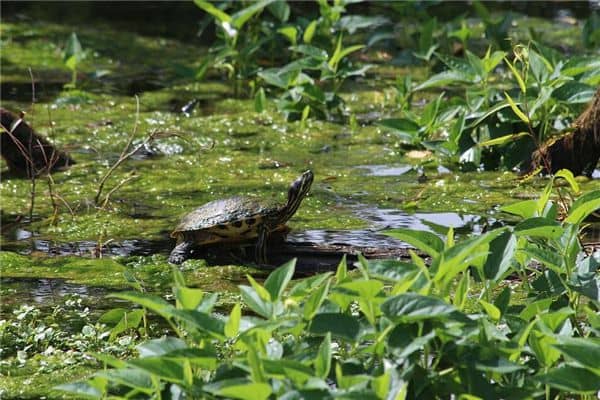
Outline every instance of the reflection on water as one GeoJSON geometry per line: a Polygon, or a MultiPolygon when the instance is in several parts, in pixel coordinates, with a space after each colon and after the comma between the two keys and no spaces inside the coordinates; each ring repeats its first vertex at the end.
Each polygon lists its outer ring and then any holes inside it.
{"type": "Polygon", "coordinates": [[[405,243],[387,236],[368,230],[307,230],[305,231],[293,232],[288,235],[287,241],[293,243],[303,243],[308,242],[329,245],[347,245],[359,247],[408,247],[405,243]]]}
{"type": "Polygon", "coordinates": [[[402,228],[431,231],[440,234],[445,234],[450,226],[458,233],[464,234],[473,233],[478,234],[482,232],[484,227],[501,226],[499,222],[490,218],[477,215],[467,214],[462,214],[449,212],[443,213],[418,213],[410,214],[398,209],[382,209],[374,207],[362,206],[356,206],[356,215],[370,222],[377,229],[402,228]]]}
{"type": "Polygon", "coordinates": [[[413,167],[409,165],[402,165],[398,166],[390,165],[360,165],[355,168],[366,170],[366,175],[375,176],[399,176],[411,171],[413,167]]]}
{"type": "Polygon", "coordinates": [[[116,299],[106,298],[107,293],[114,292],[114,289],[69,283],[62,279],[32,278],[0,278],[0,285],[2,289],[2,306],[0,310],[0,319],[9,319],[13,317],[12,311],[25,304],[39,308],[48,309],[64,304],[66,299],[76,297],[82,299],[82,304],[89,305],[93,313],[99,315],[107,310],[117,307],[129,307],[126,302],[116,299]]]}

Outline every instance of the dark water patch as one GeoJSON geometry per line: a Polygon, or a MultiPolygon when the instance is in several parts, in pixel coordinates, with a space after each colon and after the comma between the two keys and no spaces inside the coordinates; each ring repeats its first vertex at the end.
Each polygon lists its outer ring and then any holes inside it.
{"type": "Polygon", "coordinates": [[[70,298],[81,298],[83,306],[90,306],[98,315],[107,310],[119,306],[123,306],[127,303],[121,300],[106,298],[107,295],[115,290],[102,287],[70,283],[63,279],[55,278],[11,278],[1,277],[0,282],[2,289],[2,307],[0,313],[0,318],[11,318],[12,311],[23,304],[45,309],[49,309],[62,304],[70,298]]]}
{"type": "Polygon", "coordinates": [[[36,82],[35,89],[35,98],[33,95],[32,84],[29,82],[20,82],[4,81],[0,83],[0,91],[2,100],[8,100],[23,103],[28,103],[35,99],[35,101],[47,102],[53,100],[63,89],[64,85],[68,81],[54,81],[44,80],[42,84],[36,82]]]}
{"type": "Polygon", "coordinates": [[[158,253],[166,254],[170,251],[172,244],[170,240],[148,240],[136,239],[124,240],[119,242],[113,241],[108,242],[101,245],[94,241],[79,241],[70,243],[66,243],[52,240],[36,239],[27,238],[16,242],[10,242],[3,244],[2,249],[6,251],[11,251],[23,254],[28,254],[41,253],[52,256],[67,256],[72,255],[84,257],[117,256],[146,256],[158,253]]]}

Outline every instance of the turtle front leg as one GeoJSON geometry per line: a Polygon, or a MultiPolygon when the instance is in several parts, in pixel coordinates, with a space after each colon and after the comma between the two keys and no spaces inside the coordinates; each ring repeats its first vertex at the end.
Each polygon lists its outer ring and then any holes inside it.
{"type": "Polygon", "coordinates": [[[255,253],[255,260],[257,264],[267,264],[266,249],[267,251],[267,243],[269,235],[268,229],[263,225],[258,228],[258,237],[256,242],[255,253]]]}
{"type": "Polygon", "coordinates": [[[171,252],[169,257],[168,262],[172,264],[180,264],[190,257],[192,248],[193,242],[188,240],[183,240],[175,246],[175,247],[171,252]]]}

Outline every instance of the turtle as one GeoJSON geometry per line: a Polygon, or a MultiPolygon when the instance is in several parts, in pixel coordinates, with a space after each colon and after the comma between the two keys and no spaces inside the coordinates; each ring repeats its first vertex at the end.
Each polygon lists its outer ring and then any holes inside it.
{"type": "Polygon", "coordinates": [[[194,246],[218,243],[239,243],[255,241],[255,261],[259,264],[266,264],[266,246],[270,235],[275,232],[287,232],[286,222],[294,215],[310,188],[314,178],[312,170],[307,170],[290,185],[288,192],[288,198],[286,204],[274,203],[251,197],[239,196],[216,200],[206,203],[183,217],[180,223],[170,235],[177,240],[177,244],[171,252],[168,261],[173,264],[180,264],[190,256],[190,251],[194,246]]]}

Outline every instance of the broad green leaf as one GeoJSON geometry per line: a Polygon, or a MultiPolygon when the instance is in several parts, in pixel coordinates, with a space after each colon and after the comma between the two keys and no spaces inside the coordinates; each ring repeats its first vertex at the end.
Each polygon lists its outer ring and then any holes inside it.
{"type": "Polygon", "coordinates": [[[82,381],[70,383],[63,384],[53,387],[53,389],[69,393],[77,396],[77,398],[90,399],[101,399],[105,398],[101,389],[94,385],[89,381],[82,381]]]}
{"type": "Polygon", "coordinates": [[[219,363],[218,353],[212,348],[203,349],[197,348],[186,348],[174,350],[166,354],[165,358],[176,361],[184,362],[190,365],[198,366],[203,369],[212,370],[216,369],[219,363]]]}
{"type": "Polygon", "coordinates": [[[380,294],[384,286],[383,282],[376,280],[355,279],[351,281],[339,284],[335,286],[334,290],[339,291],[348,291],[358,298],[363,299],[371,299],[375,297],[380,294]]]}
{"type": "Polygon", "coordinates": [[[389,318],[395,321],[402,322],[409,322],[446,317],[457,310],[453,306],[437,298],[429,296],[425,296],[414,293],[404,293],[391,298],[385,301],[381,306],[382,312],[389,318]]]}
{"type": "Polygon", "coordinates": [[[204,293],[202,289],[191,288],[185,287],[174,287],[174,293],[178,303],[180,304],[182,309],[192,310],[196,309],[203,299],[204,293]]]}
{"type": "Polygon", "coordinates": [[[332,355],[331,348],[331,334],[329,331],[325,336],[320,346],[319,347],[315,361],[315,371],[317,376],[323,379],[327,378],[330,372],[332,355]]]}
{"type": "Polygon", "coordinates": [[[452,302],[454,306],[458,309],[462,311],[465,307],[468,296],[468,294],[470,283],[470,275],[468,271],[464,272],[456,288],[452,302]]]}
{"type": "MultiPolygon", "coordinates": [[[[252,344],[246,348],[246,355],[247,363],[250,368],[250,375],[251,379],[255,382],[266,382],[266,377],[262,362],[260,357],[258,353],[259,348],[256,344],[252,344]]],[[[267,338],[263,340],[266,342],[267,338]]]]}
{"type": "Polygon", "coordinates": [[[419,133],[420,127],[417,123],[409,119],[402,119],[385,119],[378,122],[377,121],[377,125],[390,130],[396,135],[402,139],[409,142],[414,142],[417,138],[419,133]]]}
{"type": "Polygon", "coordinates": [[[578,198],[572,205],[569,211],[569,215],[564,221],[571,224],[579,225],[588,216],[600,208],[600,190],[597,190],[586,193],[578,198]]]}
{"type": "Polygon", "coordinates": [[[527,132],[518,132],[520,133],[506,135],[481,142],[480,141],[477,145],[481,147],[493,146],[498,145],[502,145],[516,140],[524,136],[528,136],[530,134],[527,132]]]}
{"type": "Polygon", "coordinates": [[[232,309],[230,313],[229,317],[224,327],[224,331],[225,335],[229,338],[233,338],[238,334],[240,326],[241,314],[241,308],[239,303],[236,303],[232,309]]]}
{"type": "Polygon", "coordinates": [[[250,3],[251,5],[237,12],[231,16],[231,21],[233,26],[239,30],[243,27],[248,20],[258,13],[259,13],[267,6],[277,0],[263,0],[252,3],[250,3]]]}
{"type": "Polygon", "coordinates": [[[327,281],[311,294],[306,301],[304,305],[303,314],[305,320],[311,320],[318,311],[321,306],[327,297],[329,291],[331,279],[327,281]]]}
{"type": "Polygon", "coordinates": [[[154,390],[154,387],[151,376],[148,372],[143,371],[136,368],[126,368],[122,369],[113,369],[104,371],[100,371],[95,375],[103,377],[112,382],[127,386],[143,392],[150,395],[154,390]]]}
{"type": "Polygon", "coordinates": [[[63,61],[68,68],[72,71],[76,69],[78,62],[83,59],[83,52],[82,47],[78,39],[77,35],[73,32],[69,37],[64,52],[63,61]]]}
{"type": "Polygon", "coordinates": [[[529,124],[530,124],[530,121],[528,117],[522,112],[514,101],[507,92],[504,92],[505,96],[510,106],[513,111],[524,123],[529,124]]]}
{"type": "Polygon", "coordinates": [[[552,369],[547,373],[535,376],[536,380],[551,387],[564,391],[575,393],[594,393],[600,391],[600,380],[598,375],[586,369],[567,365],[566,365],[552,369]]]}
{"type": "Polygon", "coordinates": [[[542,314],[538,315],[538,326],[542,326],[539,324],[542,324],[553,332],[558,332],[559,329],[567,319],[576,313],[570,308],[568,307],[564,307],[558,310],[552,310],[552,312],[542,314]]]}
{"type": "Polygon", "coordinates": [[[597,339],[591,338],[579,338],[559,337],[559,343],[552,345],[562,353],[598,375],[598,379],[600,380],[600,343],[597,339]]]}
{"type": "Polygon", "coordinates": [[[444,249],[444,243],[438,236],[430,232],[400,228],[398,229],[388,230],[383,232],[384,234],[401,240],[428,254],[433,258],[437,258],[442,250],[444,249]]]}
{"type": "Polygon", "coordinates": [[[262,361],[265,372],[272,380],[274,378],[279,379],[289,379],[301,386],[310,379],[312,378],[316,379],[314,371],[312,368],[299,361],[284,358],[275,360],[271,359],[263,359],[262,361]]]}
{"type": "Polygon", "coordinates": [[[503,374],[508,374],[517,371],[521,370],[526,369],[526,367],[510,361],[504,358],[496,358],[489,360],[480,360],[475,361],[475,369],[481,371],[498,373],[503,374]]]}
{"type": "Polygon", "coordinates": [[[460,71],[450,70],[436,74],[432,76],[424,82],[416,86],[414,90],[417,91],[430,88],[437,87],[445,86],[453,84],[462,83],[460,84],[469,83],[473,83],[474,80],[473,75],[460,71]]]}
{"type": "Polygon", "coordinates": [[[357,318],[346,314],[338,313],[321,313],[314,316],[309,327],[309,332],[318,335],[325,335],[329,332],[334,337],[355,341],[358,337],[360,326],[357,318]]]}
{"type": "Polygon", "coordinates": [[[524,308],[518,316],[525,321],[529,321],[534,318],[539,314],[546,312],[554,300],[551,298],[546,298],[539,300],[535,301],[529,304],[524,308]]]}
{"type": "Polygon", "coordinates": [[[546,82],[547,79],[553,68],[547,60],[533,49],[529,49],[528,54],[529,69],[532,73],[537,82],[542,83],[546,82]]]}
{"type": "Polygon", "coordinates": [[[411,279],[414,275],[420,271],[419,267],[413,264],[404,262],[397,260],[368,260],[368,272],[370,277],[374,277],[380,280],[395,282],[400,282],[406,279],[411,279]]]}
{"type": "Polygon", "coordinates": [[[473,236],[460,242],[444,251],[441,256],[439,265],[434,277],[434,281],[447,283],[455,277],[459,273],[464,270],[474,261],[480,258],[485,257],[488,253],[488,243],[507,231],[507,228],[498,228],[478,236],[473,236]]]}
{"type": "Polygon", "coordinates": [[[265,88],[260,88],[256,93],[254,100],[255,111],[259,113],[262,113],[266,108],[267,102],[266,95],[264,89],[265,88]]]}
{"type": "Polygon", "coordinates": [[[218,381],[203,385],[202,389],[216,396],[220,396],[228,398],[255,400],[265,400],[271,395],[272,391],[270,386],[265,383],[254,383],[244,378],[235,378],[231,379],[223,379],[218,381]]]}
{"type": "Polygon", "coordinates": [[[274,301],[279,300],[287,286],[291,280],[293,276],[295,271],[296,259],[294,258],[270,273],[264,284],[265,289],[269,292],[271,300],[274,301]]]}
{"type": "Polygon", "coordinates": [[[328,272],[320,274],[315,275],[303,279],[297,280],[294,285],[289,291],[288,296],[289,297],[300,299],[305,299],[307,295],[323,285],[331,276],[333,272],[328,272]]]}
{"type": "Polygon", "coordinates": [[[290,14],[291,10],[289,5],[288,5],[286,0],[276,0],[276,1],[268,5],[267,8],[271,14],[277,18],[280,22],[284,22],[288,21],[290,14]]]}
{"type": "Polygon", "coordinates": [[[490,48],[488,48],[488,51],[484,59],[482,60],[486,73],[492,72],[505,57],[506,53],[502,51],[495,51],[489,55],[490,51],[489,53],[490,48]]]}
{"type": "Polygon", "coordinates": [[[281,34],[287,38],[294,47],[297,43],[297,29],[292,25],[288,25],[278,29],[277,32],[281,34]]]}
{"type": "Polygon", "coordinates": [[[155,356],[160,356],[175,350],[179,349],[183,349],[187,347],[186,343],[182,340],[178,338],[170,337],[164,337],[166,338],[153,339],[142,343],[135,348],[138,350],[140,358],[155,356]]]}
{"type": "Polygon", "coordinates": [[[535,354],[539,363],[546,367],[552,366],[560,357],[560,352],[551,346],[557,342],[555,338],[551,336],[535,330],[533,330],[529,336],[529,345],[535,354]]]}
{"type": "Polygon", "coordinates": [[[328,64],[332,70],[336,71],[338,65],[341,60],[349,54],[353,52],[357,51],[365,47],[364,45],[355,45],[345,48],[342,47],[343,35],[340,34],[337,41],[336,48],[334,52],[328,62],[328,64]]]}
{"type": "Polygon", "coordinates": [[[496,282],[501,279],[503,279],[514,262],[514,257],[517,247],[517,238],[512,233],[507,231],[498,236],[489,243],[489,254],[483,266],[483,273],[486,278],[496,282]]]}
{"type": "Polygon", "coordinates": [[[560,253],[558,253],[550,249],[545,248],[541,248],[533,245],[527,245],[521,251],[542,264],[549,268],[553,270],[558,274],[566,272],[562,270],[563,266],[563,259],[560,253]]]}
{"type": "Polygon", "coordinates": [[[145,357],[147,358],[134,359],[127,362],[127,364],[135,368],[139,369],[168,381],[176,383],[183,383],[185,382],[183,365],[179,362],[173,361],[163,357],[145,357]]]}
{"type": "Polygon", "coordinates": [[[231,21],[231,16],[221,10],[213,5],[210,1],[200,0],[194,0],[194,3],[200,8],[217,19],[222,23],[231,21]]]}
{"type": "Polygon", "coordinates": [[[318,20],[312,20],[308,25],[305,30],[303,34],[303,42],[307,44],[311,43],[316,30],[318,20]]]}
{"type": "Polygon", "coordinates": [[[189,310],[176,310],[175,315],[187,322],[189,326],[199,331],[204,332],[218,339],[224,339],[225,335],[224,330],[225,324],[222,320],[204,312],[189,310]]]}
{"type": "Polygon", "coordinates": [[[499,207],[501,211],[520,216],[525,219],[526,218],[534,217],[536,214],[538,200],[525,200],[519,202],[499,207]]]}
{"type": "Polygon", "coordinates": [[[493,321],[498,322],[500,319],[501,315],[501,311],[493,304],[487,302],[481,299],[479,301],[480,304],[484,310],[493,321]]]}
{"type": "Polygon", "coordinates": [[[419,333],[409,325],[399,324],[388,334],[388,346],[393,349],[394,356],[398,358],[405,358],[418,351],[421,351],[431,341],[436,337],[436,332],[432,330],[425,334],[419,333]]]}
{"type": "Polygon", "coordinates": [[[561,169],[554,175],[554,179],[561,178],[565,179],[568,182],[572,189],[575,193],[579,193],[580,191],[580,187],[573,174],[570,170],[566,169],[561,169]]]}
{"type": "Polygon", "coordinates": [[[121,320],[111,329],[110,339],[113,340],[116,336],[129,329],[133,329],[137,328],[140,324],[145,313],[144,309],[131,310],[133,311],[123,313],[121,320]]]}
{"type": "Polygon", "coordinates": [[[126,292],[120,292],[107,295],[110,297],[130,301],[139,305],[145,307],[166,319],[173,317],[175,309],[175,307],[170,304],[165,300],[158,296],[137,292],[130,291],[126,292]]]}
{"type": "Polygon", "coordinates": [[[256,281],[251,275],[247,274],[246,277],[250,283],[255,292],[257,293],[260,298],[267,302],[273,300],[271,297],[271,293],[262,285],[257,282],[256,281]]]}
{"type": "Polygon", "coordinates": [[[335,278],[337,283],[339,283],[345,281],[347,277],[347,267],[346,254],[344,254],[336,270],[335,278]]]}
{"type": "Polygon", "coordinates": [[[272,69],[268,69],[270,70],[266,70],[258,72],[258,76],[264,80],[268,84],[283,89],[287,89],[289,85],[289,76],[280,74],[279,72],[272,69]]]}
{"type": "Polygon", "coordinates": [[[266,383],[249,383],[251,384],[233,386],[225,387],[221,389],[217,394],[221,396],[227,398],[231,398],[247,400],[263,400],[268,399],[272,392],[271,386],[266,383]]]}
{"type": "Polygon", "coordinates": [[[270,318],[273,309],[271,304],[267,301],[262,298],[258,294],[253,288],[245,285],[241,285],[237,287],[239,287],[240,293],[245,304],[252,310],[258,314],[266,318],[270,318]]]}
{"type": "Polygon", "coordinates": [[[555,239],[561,237],[564,231],[562,227],[556,221],[541,217],[533,217],[525,220],[516,225],[514,229],[514,234],[517,236],[542,237],[542,238],[555,239]]]}
{"type": "Polygon", "coordinates": [[[505,287],[502,291],[496,298],[494,302],[494,305],[500,310],[501,314],[504,314],[507,310],[510,303],[511,291],[510,287],[505,287]]]}

